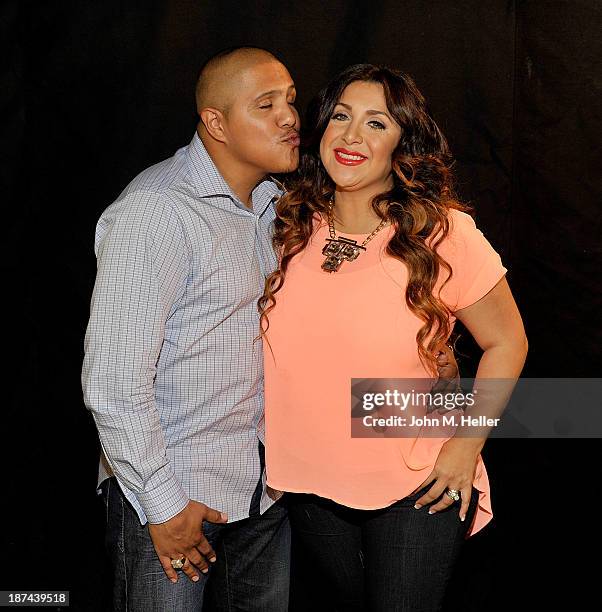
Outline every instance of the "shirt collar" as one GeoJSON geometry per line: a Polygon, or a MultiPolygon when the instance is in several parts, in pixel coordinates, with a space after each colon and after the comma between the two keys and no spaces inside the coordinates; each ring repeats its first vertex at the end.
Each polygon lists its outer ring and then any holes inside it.
{"type": "MultiPolygon", "coordinates": [[[[188,156],[194,185],[198,195],[202,197],[225,197],[232,201],[238,208],[249,211],[232,190],[220,173],[196,131],[188,148],[188,156]]],[[[268,206],[276,198],[281,196],[283,192],[282,184],[270,177],[258,184],[253,191],[254,214],[261,216],[268,206]]]]}

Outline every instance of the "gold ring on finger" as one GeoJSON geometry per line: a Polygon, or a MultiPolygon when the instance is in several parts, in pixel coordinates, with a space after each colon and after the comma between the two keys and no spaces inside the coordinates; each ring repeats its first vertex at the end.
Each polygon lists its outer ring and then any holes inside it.
{"type": "Polygon", "coordinates": [[[182,556],[181,558],[177,559],[171,559],[170,562],[172,567],[177,570],[182,569],[186,561],[186,557],[182,556]]]}

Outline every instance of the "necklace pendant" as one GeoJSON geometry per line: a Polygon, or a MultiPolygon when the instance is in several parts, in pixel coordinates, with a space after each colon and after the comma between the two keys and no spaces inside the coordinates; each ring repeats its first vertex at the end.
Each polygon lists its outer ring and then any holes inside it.
{"type": "Polygon", "coordinates": [[[355,240],[340,237],[335,239],[331,238],[326,239],[327,244],[322,248],[322,254],[326,256],[324,261],[320,267],[327,272],[334,272],[338,271],[343,261],[354,261],[359,255],[361,251],[366,249],[362,246],[357,244],[355,240]]]}

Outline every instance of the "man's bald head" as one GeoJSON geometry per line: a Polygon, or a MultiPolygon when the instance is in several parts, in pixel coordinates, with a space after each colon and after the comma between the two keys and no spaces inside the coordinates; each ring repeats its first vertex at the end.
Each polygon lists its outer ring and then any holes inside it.
{"type": "Polygon", "coordinates": [[[270,53],[262,49],[250,47],[241,47],[219,54],[208,61],[203,68],[199,77],[196,93],[199,118],[197,133],[207,151],[229,184],[239,183],[246,174],[252,187],[268,174],[288,172],[297,169],[299,157],[298,114],[295,107],[296,90],[294,82],[286,67],[270,53]]]}
{"type": "Polygon", "coordinates": [[[240,80],[240,76],[247,70],[260,63],[275,61],[280,63],[276,57],[266,50],[254,47],[239,47],[221,52],[209,59],[202,68],[197,82],[195,91],[197,111],[200,115],[202,109],[212,107],[226,113],[236,95],[237,84],[240,80]]]}

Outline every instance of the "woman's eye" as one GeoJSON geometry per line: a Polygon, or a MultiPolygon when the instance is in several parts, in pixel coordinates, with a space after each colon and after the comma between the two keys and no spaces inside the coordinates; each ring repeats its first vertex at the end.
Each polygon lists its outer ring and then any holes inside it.
{"type": "Polygon", "coordinates": [[[375,129],[383,130],[385,129],[385,125],[379,121],[373,120],[369,122],[369,125],[375,129]]]}
{"type": "Polygon", "coordinates": [[[272,104],[270,103],[266,104],[264,104],[259,106],[260,109],[268,109],[272,107],[272,104]]]}
{"type": "Polygon", "coordinates": [[[337,112],[339,113],[334,113],[332,117],[333,120],[343,120],[347,118],[347,116],[343,113],[337,112]]]}

